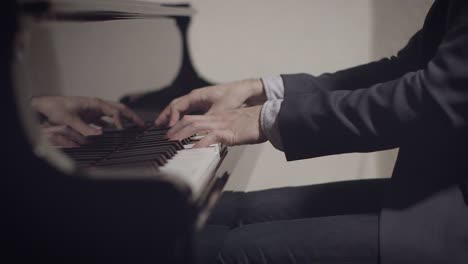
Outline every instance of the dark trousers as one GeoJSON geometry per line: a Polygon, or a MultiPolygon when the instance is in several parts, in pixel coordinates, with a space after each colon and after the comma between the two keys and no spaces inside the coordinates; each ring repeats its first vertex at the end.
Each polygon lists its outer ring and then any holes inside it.
{"type": "Polygon", "coordinates": [[[379,213],[381,208],[386,179],[341,182],[307,186],[282,188],[251,192],[225,192],[211,216],[206,227],[197,235],[197,253],[199,257],[199,263],[309,263],[378,263],[379,255],[378,245],[379,213]]]}

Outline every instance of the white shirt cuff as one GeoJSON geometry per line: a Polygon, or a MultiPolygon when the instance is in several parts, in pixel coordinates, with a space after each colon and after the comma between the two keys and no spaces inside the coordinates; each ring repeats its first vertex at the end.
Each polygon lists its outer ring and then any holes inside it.
{"type": "Polygon", "coordinates": [[[282,77],[279,75],[271,75],[273,76],[268,76],[261,78],[267,98],[267,100],[285,99],[284,98],[284,85],[282,77]]]}
{"type": "Polygon", "coordinates": [[[282,99],[278,99],[274,100],[269,100],[265,102],[262,108],[261,112],[260,123],[263,133],[266,137],[271,143],[274,147],[282,151],[283,147],[280,135],[278,120],[278,115],[280,111],[281,107],[282,99]]]}

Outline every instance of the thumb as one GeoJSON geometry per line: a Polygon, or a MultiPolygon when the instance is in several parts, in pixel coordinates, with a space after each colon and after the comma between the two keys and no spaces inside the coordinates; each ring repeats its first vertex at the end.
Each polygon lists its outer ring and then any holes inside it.
{"type": "Polygon", "coordinates": [[[87,136],[94,135],[98,135],[102,134],[102,131],[85,123],[85,122],[78,117],[73,117],[67,125],[74,129],[83,135],[87,136]]]}

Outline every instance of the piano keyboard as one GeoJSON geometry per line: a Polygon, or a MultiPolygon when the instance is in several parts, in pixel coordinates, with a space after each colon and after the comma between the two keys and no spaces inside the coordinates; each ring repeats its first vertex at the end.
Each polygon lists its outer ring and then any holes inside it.
{"type": "Polygon", "coordinates": [[[181,150],[187,145],[193,143],[191,138],[180,141],[171,141],[166,139],[165,136],[167,129],[158,129],[153,127],[145,129],[134,127],[123,130],[107,130],[101,135],[87,137],[89,143],[83,146],[75,148],[63,148],[62,151],[73,159],[79,168],[96,167],[119,167],[150,166],[156,168],[163,166],[181,150]]]}
{"type": "Polygon", "coordinates": [[[168,177],[181,180],[190,187],[192,194],[199,195],[203,188],[211,179],[227,152],[227,148],[217,144],[206,148],[192,149],[193,144],[201,138],[197,135],[180,141],[171,141],[166,138],[167,129],[161,129],[153,127],[148,127],[144,129],[137,127],[131,127],[123,130],[105,130],[102,135],[88,137],[88,143],[80,147],[72,148],[61,148],[63,152],[73,160],[78,168],[93,171],[113,170],[117,174],[121,172],[137,171],[142,174],[158,177],[168,177]]]}

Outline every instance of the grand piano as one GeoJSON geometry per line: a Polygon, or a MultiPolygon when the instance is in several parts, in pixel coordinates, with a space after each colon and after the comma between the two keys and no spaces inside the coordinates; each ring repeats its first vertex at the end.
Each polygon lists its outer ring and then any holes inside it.
{"type": "MultiPolygon", "coordinates": [[[[196,12],[188,5],[167,5],[145,0],[53,0],[43,1],[7,1],[2,33],[10,41],[2,43],[2,88],[3,97],[8,99],[4,106],[7,155],[3,162],[4,193],[6,203],[2,239],[8,256],[19,262],[27,260],[54,262],[78,263],[195,263],[196,232],[203,226],[239,158],[225,146],[217,144],[201,149],[191,149],[199,135],[175,142],[164,139],[165,130],[151,126],[155,116],[173,99],[194,89],[210,84],[198,75],[191,62],[187,42],[187,32],[191,17],[196,12]],[[30,109],[30,96],[48,94],[61,94],[62,79],[71,74],[71,80],[86,81],[89,89],[114,89],[105,83],[94,84],[93,74],[108,76],[107,67],[90,67],[86,64],[83,71],[67,71],[66,64],[58,61],[55,46],[36,42],[35,37],[26,37],[28,44],[18,45],[19,36],[34,36],[39,29],[59,27],[64,31],[77,26],[85,30],[114,21],[124,23],[140,20],[172,26],[179,36],[179,48],[177,56],[166,56],[165,64],[176,65],[177,71],[168,84],[151,87],[138,87],[140,91],[124,92],[119,99],[140,114],[149,124],[143,129],[128,123],[123,130],[107,127],[102,135],[90,137],[88,144],[78,148],[59,148],[51,146],[39,133],[40,117],[30,109]],[[27,58],[39,54],[34,63],[27,58]]],[[[162,41],[168,42],[167,31],[156,26],[149,34],[154,34],[162,41]]],[[[163,66],[160,73],[156,68],[154,74],[165,75],[163,66]]],[[[139,67],[129,63],[128,68],[139,67]]]]}

